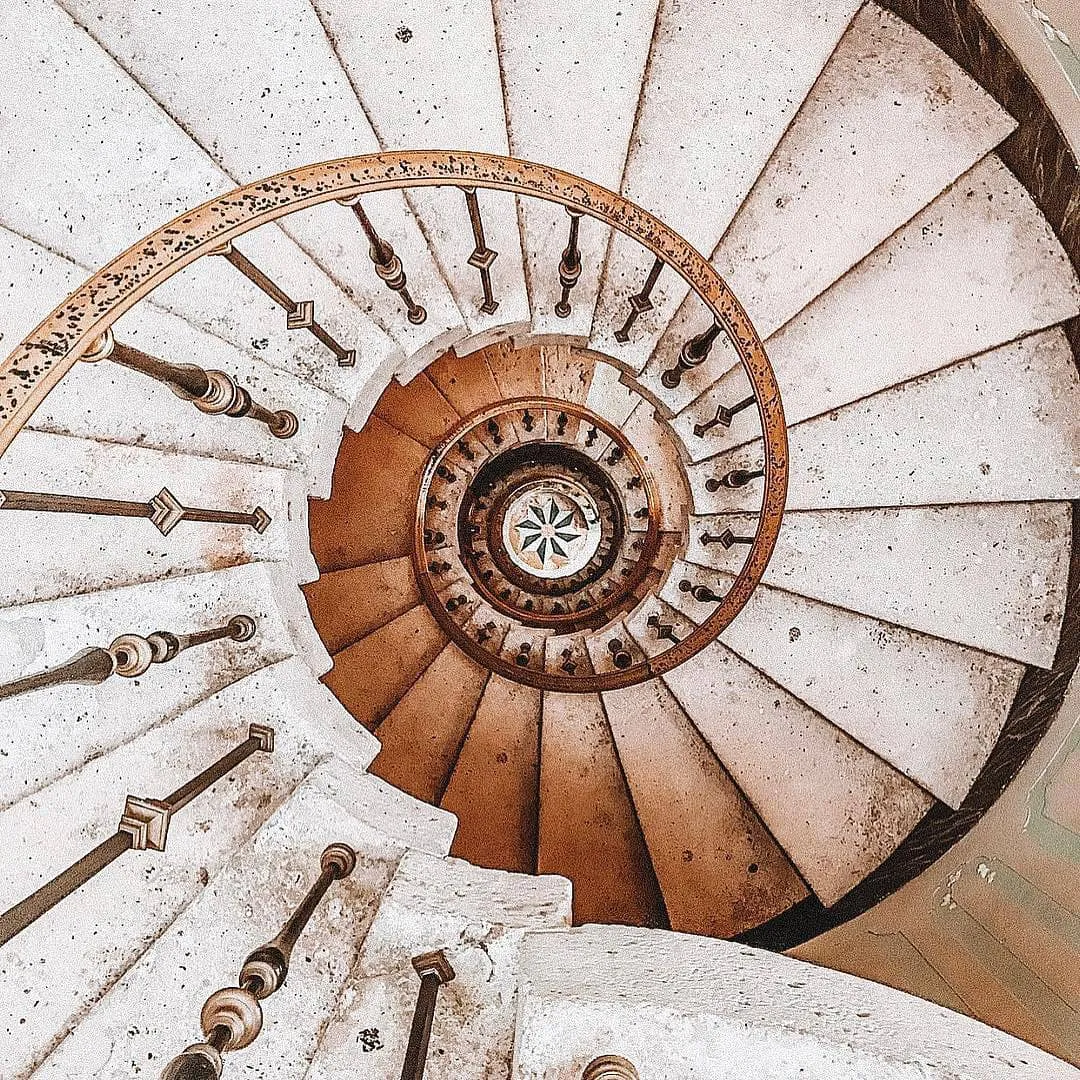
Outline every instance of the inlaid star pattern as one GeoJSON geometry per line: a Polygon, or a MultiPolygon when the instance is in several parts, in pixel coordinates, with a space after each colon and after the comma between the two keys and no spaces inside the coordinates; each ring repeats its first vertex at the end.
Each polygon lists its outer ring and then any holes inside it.
{"type": "Polygon", "coordinates": [[[523,536],[520,550],[525,551],[534,547],[543,568],[548,568],[550,558],[553,565],[555,557],[565,558],[569,556],[565,546],[581,539],[583,533],[575,526],[573,511],[561,509],[554,499],[549,499],[546,509],[541,502],[529,504],[527,517],[514,526],[523,536]]]}

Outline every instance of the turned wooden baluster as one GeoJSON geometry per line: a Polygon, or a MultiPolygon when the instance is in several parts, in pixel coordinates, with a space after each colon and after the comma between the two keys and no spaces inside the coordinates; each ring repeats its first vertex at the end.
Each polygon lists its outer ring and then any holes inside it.
{"type": "Polygon", "coordinates": [[[166,663],[186,649],[226,638],[236,642],[243,642],[252,639],[256,626],[254,619],[246,615],[237,615],[223,626],[193,633],[180,635],[165,631],[156,631],[144,637],[131,633],[119,636],[107,647],[89,647],[57,667],[0,685],[0,700],[17,696],[35,689],[70,683],[97,685],[113,675],[134,678],[144,674],[152,664],[166,663]]]}
{"type": "Polygon", "coordinates": [[[117,832],[97,846],[67,869],[0,916],[0,946],[2,946],[83,885],[127,850],[164,851],[171,817],[256,751],[273,752],[275,730],[263,725],[251,723],[247,739],[164,799],[147,799],[128,795],[117,832]]]}
{"type": "Polygon", "coordinates": [[[345,349],[314,317],[314,301],[295,301],[271,279],[233,246],[230,240],[220,246],[211,250],[208,254],[222,257],[286,312],[286,324],[288,329],[305,329],[324,345],[335,355],[338,365],[344,367],[355,366],[356,351],[345,349]]]}
{"type": "Polygon", "coordinates": [[[161,1080],[219,1080],[223,1070],[222,1054],[248,1047],[259,1035],[263,1022],[261,1001],[280,989],[286,980],[293,950],[297,941],[318,905],[334,882],[350,875],[356,864],[356,852],[345,843],[333,843],[324,850],[320,859],[320,875],[275,937],[249,954],[240,969],[239,986],[221,988],[208,998],[201,1011],[200,1024],[206,1041],[189,1046],[169,1063],[161,1075],[161,1080]]]}
{"type": "Polygon", "coordinates": [[[661,384],[668,389],[674,389],[679,386],[685,372],[701,365],[707,358],[714,342],[723,329],[723,325],[715,320],[706,330],[685,342],[675,366],[664,371],[661,377],[661,384]]]}
{"type": "Polygon", "coordinates": [[[4,489],[0,491],[0,510],[14,510],[146,518],[165,536],[182,521],[245,525],[260,533],[264,532],[271,522],[270,516],[260,506],[249,512],[242,512],[183,506],[167,488],[162,488],[158,494],[146,502],[4,489]]]}
{"type": "Polygon", "coordinates": [[[561,298],[555,305],[554,312],[558,318],[568,318],[571,312],[571,306],[569,302],[570,293],[579,280],[581,272],[581,259],[578,243],[581,211],[566,206],[566,211],[570,219],[568,245],[563,251],[559,267],[559,278],[562,291],[561,298]]]}
{"type": "Polygon", "coordinates": [[[337,201],[352,210],[369,242],[369,255],[377,275],[390,290],[398,293],[406,307],[406,316],[409,322],[415,325],[423,323],[427,316],[426,310],[414,301],[408,288],[406,275],[401,260],[390,243],[379,235],[360,203],[359,196],[350,196],[337,201]]]}
{"type": "Polygon", "coordinates": [[[474,250],[467,261],[469,265],[477,269],[480,274],[484,299],[479,309],[484,314],[493,314],[500,304],[494,299],[491,278],[491,267],[499,254],[487,246],[483,224],[476,189],[467,187],[462,189],[466,200],[474,242],[474,250]]]}
{"type": "Polygon", "coordinates": [[[177,396],[190,401],[201,411],[208,414],[251,418],[266,425],[275,438],[288,439],[297,433],[299,425],[296,415],[286,410],[274,411],[254,401],[249,392],[238,385],[233,378],[223,371],[203,369],[193,364],[173,364],[116,341],[111,329],[105,332],[82,357],[83,361],[94,362],[106,359],[152,378],[168,386],[177,396]]]}

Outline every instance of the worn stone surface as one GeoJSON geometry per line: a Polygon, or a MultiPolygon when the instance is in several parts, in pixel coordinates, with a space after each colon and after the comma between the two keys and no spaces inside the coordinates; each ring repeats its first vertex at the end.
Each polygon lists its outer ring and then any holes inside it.
{"type": "Polygon", "coordinates": [[[515,1076],[527,1080],[577,1074],[598,1053],[618,1053],[628,1057],[648,1080],[678,1080],[685,1077],[800,1076],[823,1080],[840,1075],[866,1080],[989,1080],[1003,1077],[1061,1080],[1076,1076],[1073,1067],[1016,1039],[943,1008],[843,974],[732,943],[628,928],[585,927],[562,933],[527,933],[521,962],[525,979],[517,1033],[515,1076]]]}
{"type": "Polygon", "coordinates": [[[272,518],[262,535],[247,525],[181,521],[166,537],[147,519],[34,511],[2,511],[9,542],[1,603],[12,604],[213,569],[250,561],[282,562],[291,566],[295,581],[309,581],[317,575],[306,543],[306,480],[297,472],[23,430],[0,460],[0,484],[5,489],[148,502],[165,487],[184,505],[249,513],[261,506],[272,518]]]}
{"type": "Polygon", "coordinates": [[[510,869],[520,873],[533,872],[536,862],[539,780],[539,729],[541,713],[541,695],[539,691],[492,674],[480,700],[440,804],[460,819],[451,854],[479,866],[510,869]]]}
{"type": "MultiPolygon", "coordinates": [[[[656,17],[658,0],[573,0],[557,5],[531,0],[493,0],[510,150],[515,157],[545,162],[592,180],[612,190],[619,190],[656,17]],[[594,62],[601,43],[607,62],[594,62]]],[[[567,335],[583,341],[590,331],[610,228],[585,216],[580,222],[581,275],[572,292],[570,316],[558,319],[553,310],[561,295],[557,270],[568,238],[569,218],[560,206],[528,198],[519,202],[534,333],[567,335]]]]}
{"type": "MultiPolygon", "coordinates": [[[[953,808],[960,805],[997,739],[1024,672],[1022,665],[811,600],[762,584],[721,638],[724,644],[843,730],[953,808]]],[[[692,568],[677,564],[661,596],[698,622],[709,610],[675,585],[682,577],[698,580],[692,568]]]]}
{"type": "MultiPolygon", "coordinates": [[[[621,194],[652,211],[704,253],[712,251],[754,183],[860,4],[857,0],[817,0],[794,9],[782,0],[760,0],[750,8],[699,0],[661,0],[622,183],[621,194]]],[[[627,343],[621,344],[613,337],[629,310],[628,297],[639,290],[652,262],[651,256],[622,234],[613,232],[589,344],[641,371],[662,331],[686,295],[689,287],[676,273],[662,273],[651,296],[653,309],[640,316],[627,343]]]]}
{"type": "MultiPolygon", "coordinates": [[[[1042,667],[1051,667],[1061,630],[1067,590],[1072,529],[1071,508],[1066,502],[1034,502],[854,510],[792,511],[787,514],[764,580],[784,589],[962,644],[1042,667]]],[[[727,527],[740,534],[754,531],[752,515],[724,514],[694,519],[686,557],[695,564],[736,572],[741,557],[736,549],[701,543],[702,534],[718,535],[727,527]]]]}
{"type": "MultiPolygon", "coordinates": [[[[788,510],[1064,500],[1080,494],[1080,436],[1073,421],[1080,403],[1080,381],[1066,337],[1060,328],[1037,334],[887,390],[789,429],[789,454],[800,465],[791,472],[787,501],[788,510]]],[[[760,468],[762,460],[760,443],[752,443],[687,469],[698,514],[729,510],[758,511],[761,491],[756,485],[708,493],[705,482],[736,468],[760,468]]]]}

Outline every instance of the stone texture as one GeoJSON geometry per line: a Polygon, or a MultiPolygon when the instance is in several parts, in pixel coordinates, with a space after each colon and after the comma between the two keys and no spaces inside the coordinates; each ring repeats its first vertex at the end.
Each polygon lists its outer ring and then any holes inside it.
{"type": "MultiPolygon", "coordinates": [[[[661,0],[621,188],[622,195],[655,213],[701,252],[713,250],[760,173],[860,5],[859,0],[817,0],[794,9],[782,0],[760,0],[750,8],[704,0],[661,0]]],[[[662,274],[651,296],[653,308],[640,317],[626,345],[613,338],[629,310],[628,297],[638,291],[653,260],[650,255],[623,234],[613,232],[589,344],[640,371],[659,336],[689,290],[683,278],[671,271],[662,274]]]]}
{"type": "MultiPolygon", "coordinates": [[[[515,157],[545,162],[617,191],[620,187],[659,0],[574,0],[556,5],[539,0],[493,0],[510,150],[515,157]],[[596,63],[600,42],[606,62],[596,63]]],[[[572,293],[570,317],[560,320],[553,311],[561,295],[557,271],[568,236],[569,218],[560,206],[528,198],[519,202],[534,334],[565,334],[583,341],[589,335],[610,229],[588,217],[580,219],[581,275],[572,293]]]]}
{"type": "MultiPolygon", "coordinates": [[[[449,150],[472,150],[507,155],[508,142],[492,9],[488,0],[449,0],[435,5],[423,0],[379,0],[366,6],[363,19],[358,19],[352,5],[342,0],[319,0],[315,5],[336,53],[383,148],[420,147],[449,150]]],[[[493,335],[527,331],[530,313],[514,197],[499,192],[478,192],[487,246],[499,253],[491,268],[492,286],[498,309],[490,315],[479,311],[483,298],[478,271],[466,263],[474,248],[465,201],[458,191],[450,186],[434,189],[414,189],[408,196],[472,336],[471,345],[478,347],[493,335]]]]}
{"type": "MultiPolygon", "coordinates": [[[[954,809],[960,805],[997,739],[1019,685],[1022,665],[761,585],[721,638],[726,646],[954,809]]],[[[674,586],[681,578],[698,579],[692,568],[677,563],[661,597],[698,622],[711,610],[674,586]]],[[[720,574],[721,586],[731,578],[720,574]]],[[[715,582],[716,572],[706,575],[715,582]]]]}
{"type": "Polygon", "coordinates": [[[799,875],[667,688],[659,680],[603,694],[604,707],[672,929],[717,937],[732,937],[765,921],[807,896],[807,891],[799,875]]]}
{"type": "Polygon", "coordinates": [[[492,674],[480,700],[440,805],[458,816],[459,824],[451,853],[478,866],[511,869],[521,874],[533,872],[536,862],[539,780],[539,730],[541,711],[541,692],[492,674]]]}
{"type": "MultiPolygon", "coordinates": [[[[800,464],[791,472],[787,503],[788,510],[1074,499],[1080,490],[1080,438],[1073,422],[1080,400],[1080,381],[1066,337],[1060,328],[1028,337],[790,428],[789,457],[800,464]]],[[[760,442],[733,450],[688,469],[697,513],[759,509],[759,486],[708,493],[705,480],[739,467],[759,468],[762,460],[760,442]]]]}
{"type": "Polygon", "coordinates": [[[996,1080],[1003,1077],[1060,1080],[1075,1076],[1074,1068],[1016,1039],[941,1007],[833,971],[736,944],[697,937],[611,927],[586,927],[562,933],[530,933],[525,936],[522,964],[525,981],[519,1015],[515,1069],[520,1080],[538,1080],[556,1075],[576,1075],[597,1054],[617,1052],[629,1058],[648,1080],[677,1080],[688,1076],[793,1075],[822,1080],[842,1075],[860,1080],[996,1080]]]}
{"type": "MultiPolygon", "coordinates": [[[[1038,502],[874,509],[788,512],[764,580],[792,592],[988,652],[1048,668],[1052,665],[1061,631],[1067,588],[1072,530],[1071,509],[1067,503],[1038,502]]],[[[755,519],[747,514],[694,518],[686,557],[695,564],[736,573],[741,556],[737,550],[699,542],[705,532],[715,535],[727,527],[742,535],[753,531],[755,519]]]]}
{"type": "Polygon", "coordinates": [[[290,565],[296,581],[311,580],[316,574],[306,542],[306,483],[300,474],[285,470],[221,461],[23,430],[0,460],[0,485],[6,489],[147,502],[165,487],[185,506],[251,512],[261,505],[272,521],[262,535],[246,525],[181,521],[166,537],[147,519],[31,511],[1,511],[10,537],[2,604],[21,603],[255,561],[281,562],[290,565]]]}

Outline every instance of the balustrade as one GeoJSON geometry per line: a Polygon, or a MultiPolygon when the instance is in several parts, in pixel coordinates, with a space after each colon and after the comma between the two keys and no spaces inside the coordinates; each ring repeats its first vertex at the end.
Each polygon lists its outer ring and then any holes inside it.
{"type": "Polygon", "coordinates": [[[246,615],[236,615],[221,627],[180,635],[165,631],[156,631],[144,637],[133,633],[124,634],[114,639],[108,647],[90,647],[82,650],[66,662],[48,670],[14,680],[0,686],[0,700],[17,696],[35,689],[71,683],[94,685],[101,683],[114,674],[127,678],[142,676],[153,664],[168,663],[181,652],[196,646],[227,638],[235,642],[243,642],[252,639],[256,628],[255,620],[246,615]]]}
{"type": "Polygon", "coordinates": [[[257,751],[273,752],[275,730],[263,725],[251,723],[247,739],[164,799],[149,799],[128,795],[117,832],[101,843],[57,876],[0,916],[0,948],[100,872],[127,850],[165,851],[168,829],[172,816],[257,751]]]}
{"type": "Polygon", "coordinates": [[[336,843],[325,848],[320,859],[320,875],[275,937],[249,954],[240,971],[239,986],[221,988],[208,998],[201,1011],[200,1024],[206,1041],[189,1046],[169,1063],[161,1075],[162,1080],[219,1080],[223,1071],[222,1054],[249,1046],[259,1036],[263,1021],[261,1001],[280,989],[287,977],[293,948],[318,905],[334,881],[350,876],[356,864],[356,852],[346,844],[336,843]]]}

